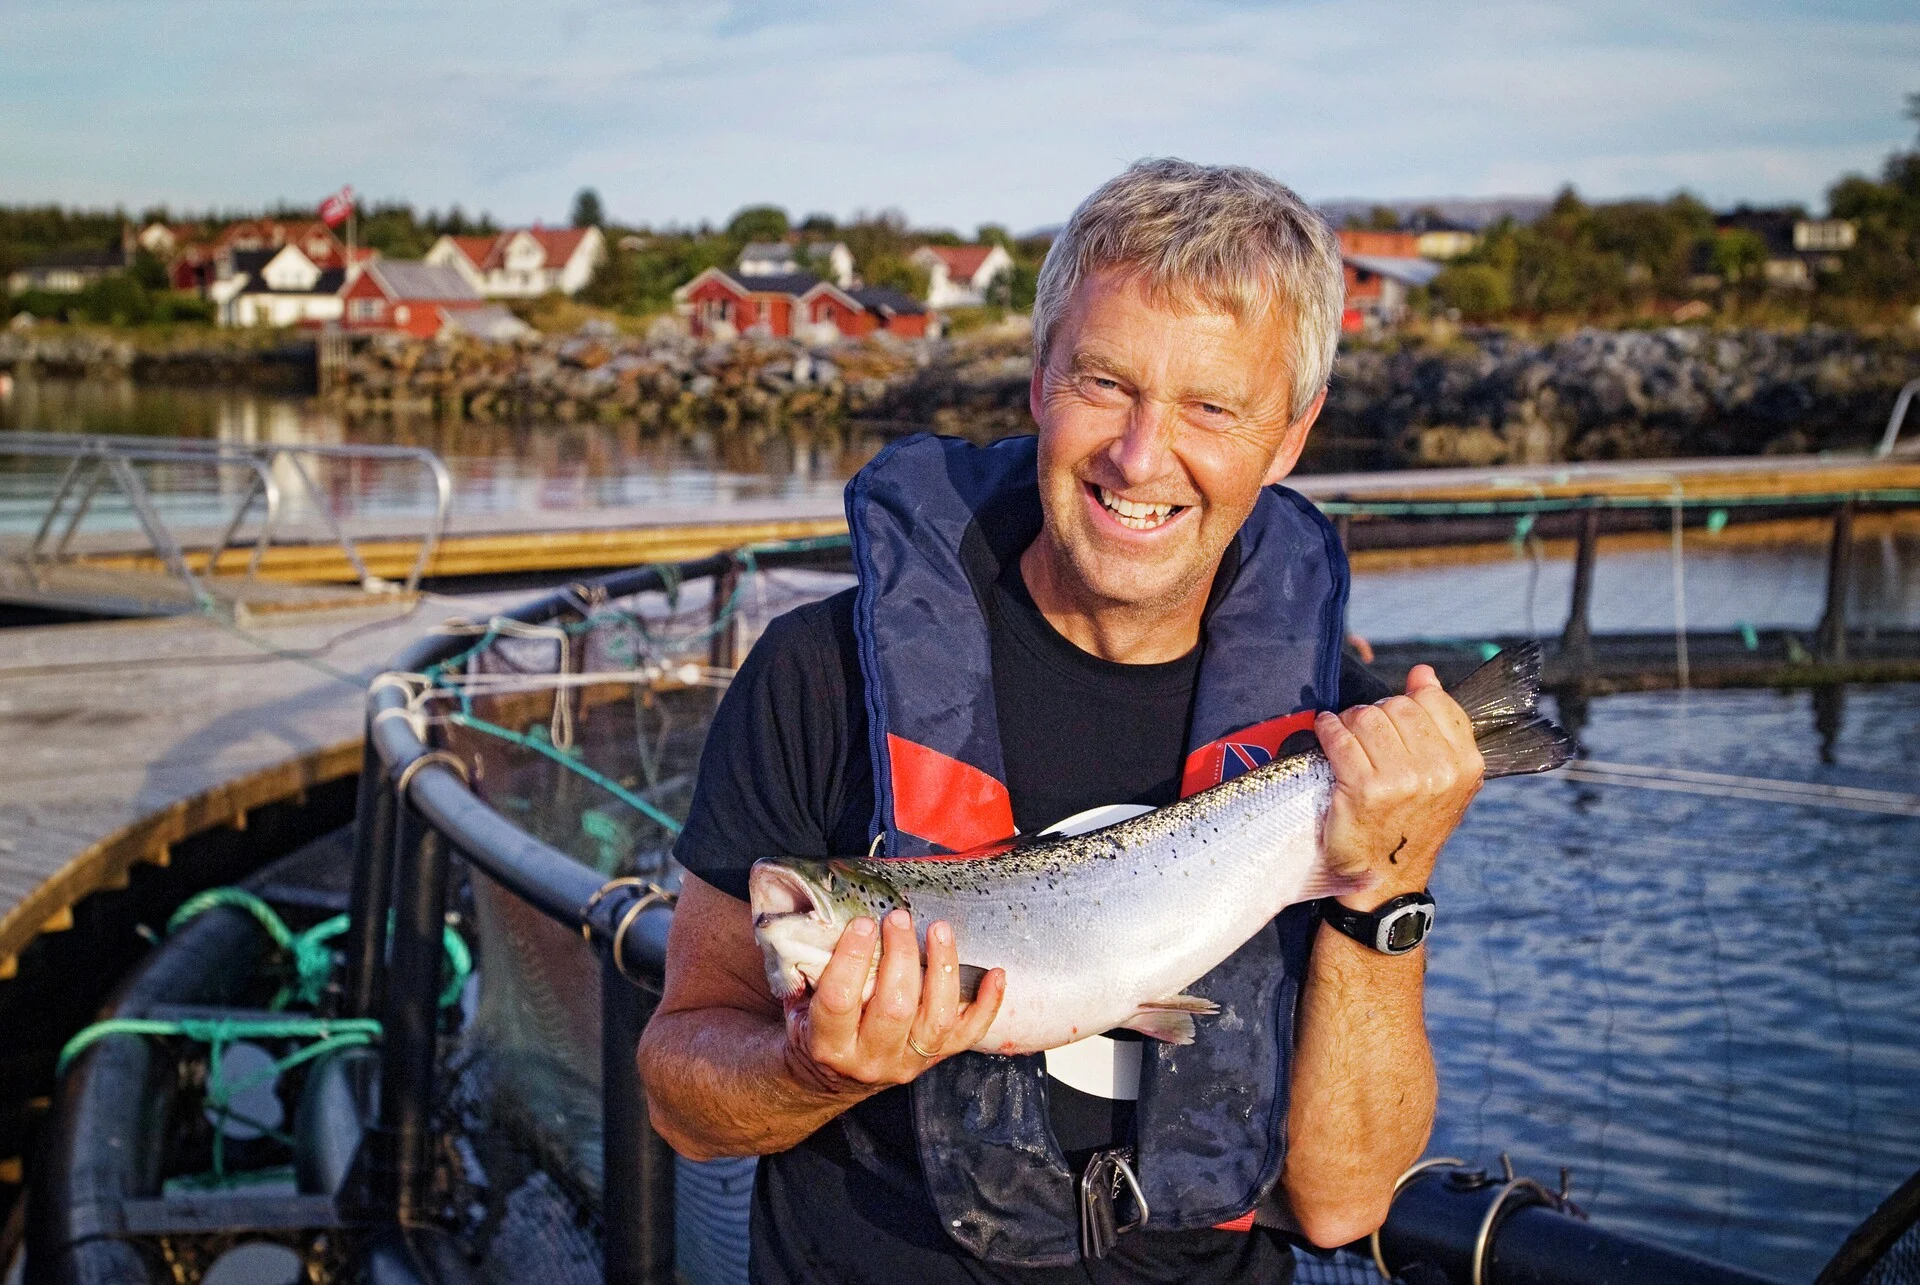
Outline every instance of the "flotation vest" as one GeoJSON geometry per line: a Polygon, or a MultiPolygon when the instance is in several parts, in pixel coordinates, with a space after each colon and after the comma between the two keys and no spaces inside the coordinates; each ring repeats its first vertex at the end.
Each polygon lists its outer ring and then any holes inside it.
{"type": "MultiPolygon", "coordinates": [[[[876,808],[872,832],[889,858],[958,851],[1010,836],[1015,829],[997,726],[985,601],[1002,568],[1038,535],[1041,523],[1034,437],[1006,439],[989,447],[921,434],[887,447],[848,484],[846,504],[859,583],[855,618],[870,726],[876,808]]],[[[1156,1230],[1204,1228],[1246,1217],[1276,1181],[1282,1164],[1296,1001],[1307,963],[1314,912],[1292,906],[1189,990],[1221,1005],[1188,1047],[1152,1042],[1144,1058],[1136,1114],[1137,1170],[1156,1230]]],[[[1190,794],[1269,758],[1336,698],[1348,573],[1341,545],[1331,526],[1303,496],[1279,486],[1264,488],[1231,553],[1238,567],[1207,618],[1182,790],[1190,794]]],[[[1080,1258],[1075,1180],[1050,1128],[1043,1057],[966,1053],[937,1064],[911,1085],[912,1112],[924,1182],[949,1237],[980,1259],[1020,1266],[1066,1265],[1080,1258]]]]}

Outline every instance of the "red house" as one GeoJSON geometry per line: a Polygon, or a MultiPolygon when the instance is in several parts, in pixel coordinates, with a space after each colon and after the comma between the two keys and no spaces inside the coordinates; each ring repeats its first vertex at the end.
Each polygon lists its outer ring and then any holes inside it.
{"type": "Polygon", "coordinates": [[[436,337],[447,324],[450,314],[470,313],[498,305],[489,305],[457,270],[418,262],[379,260],[369,264],[345,287],[343,328],[350,331],[399,331],[421,337],[436,337]]]}
{"type": "Polygon", "coordinates": [[[674,293],[676,304],[697,338],[730,338],[753,331],[787,339],[804,329],[852,337],[882,331],[902,337],[920,337],[929,333],[931,319],[925,307],[900,292],[878,287],[842,288],[807,273],[764,275],[735,274],[719,268],[708,268],[674,293]]]}
{"type": "Polygon", "coordinates": [[[1363,331],[1369,325],[1393,324],[1405,313],[1408,290],[1429,284],[1441,269],[1441,264],[1419,257],[1419,235],[1411,232],[1348,229],[1339,231],[1347,298],[1342,318],[1342,331],[1363,331]]]}

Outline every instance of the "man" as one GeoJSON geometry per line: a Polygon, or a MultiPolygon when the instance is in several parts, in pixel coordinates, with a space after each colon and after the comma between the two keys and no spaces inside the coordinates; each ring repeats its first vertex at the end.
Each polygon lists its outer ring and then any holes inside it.
{"type": "Polygon", "coordinates": [[[1162,805],[1312,735],[1326,751],[1339,782],[1324,841],[1336,866],[1379,876],[1369,893],[1342,899],[1358,913],[1424,890],[1436,856],[1481,782],[1469,722],[1423,666],[1400,695],[1326,714],[1387,694],[1361,672],[1340,675],[1345,560],[1324,518],[1277,483],[1292,469],[1325,396],[1343,295],[1336,240],[1288,189],[1251,171],[1164,160],[1139,163],[1088,198],[1048,253],[1035,310],[1031,405],[1040,436],[981,447],[922,437],[884,451],[848,488],[861,588],[777,619],[749,656],[714,720],[679,857],[688,870],[671,937],[664,997],[638,1051],[655,1128],[687,1157],[762,1154],[751,1225],[757,1281],[1284,1281],[1292,1263],[1284,1228],[1324,1247],[1364,1237],[1384,1219],[1394,1179],[1423,1149],[1436,1090],[1423,1024],[1421,953],[1386,955],[1334,929],[1332,909],[1293,907],[1191,990],[1222,1005],[1187,1047],[1100,1038],[1028,1058],[967,1053],[997,1013],[1004,977],[989,971],[969,1004],[956,988],[957,947],[946,924],[914,925],[904,912],[849,927],[810,998],[785,1012],[770,996],[745,899],[749,865],[766,854],[919,856],[1042,829],[1104,804],[1162,805]],[[1097,1201],[1122,1226],[1141,1212],[1118,1188],[1122,1171],[1150,1207],[1143,1226],[1089,1246],[1078,1222],[1097,1201]]]}

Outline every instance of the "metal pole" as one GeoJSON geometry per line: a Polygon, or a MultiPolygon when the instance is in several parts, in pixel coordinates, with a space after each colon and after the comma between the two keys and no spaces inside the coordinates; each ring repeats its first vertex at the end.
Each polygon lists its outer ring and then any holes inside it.
{"type": "Polygon", "coordinates": [[[713,633],[710,643],[710,665],[717,669],[732,669],[736,667],[737,618],[725,615],[739,584],[740,569],[737,563],[730,562],[725,570],[712,577],[713,595],[710,607],[710,617],[713,633]]]}
{"type": "Polygon", "coordinates": [[[1570,611],[1561,639],[1561,650],[1564,655],[1583,658],[1590,652],[1591,630],[1590,622],[1592,589],[1599,528],[1599,510],[1596,504],[1582,510],[1578,537],[1570,611]]]}
{"type": "Polygon", "coordinates": [[[60,513],[85,461],[83,456],[75,456],[68,464],[62,475],[48,508],[30,543],[27,558],[29,564],[38,560],[41,549],[60,513]]]}
{"type": "Polygon", "coordinates": [[[398,799],[396,859],[395,919],[391,962],[383,1012],[383,1053],[376,1157],[371,1175],[374,1207],[404,1226],[428,1225],[433,1221],[429,1198],[433,1168],[431,1118],[448,865],[445,841],[402,799],[398,799]]]}
{"type": "Polygon", "coordinates": [[[1847,603],[1851,579],[1854,505],[1850,500],[1836,509],[1830,546],[1825,609],[1819,626],[1818,637],[1820,658],[1829,663],[1844,663],[1847,658],[1847,603]]]}
{"type": "Polygon", "coordinates": [[[672,1285],[674,1278],[674,1155],[649,1124],[644,1088],[637,1073],[635,1054],[640,1035],[657,1004],[656,998],[621,976],[605,947],[602,952],[602,1051],[605,1247],[605,1279],[609,1285],[672,1285]]]}
{"type": "Polygon", "coordinates": [[[392,904],[394,841],[394,792],[369,730],[365,743],[356,812],[349,926],[345,941],[345,1010],[353,1017],[375,1017],[382,1009],[388,919],[392,904]]]}

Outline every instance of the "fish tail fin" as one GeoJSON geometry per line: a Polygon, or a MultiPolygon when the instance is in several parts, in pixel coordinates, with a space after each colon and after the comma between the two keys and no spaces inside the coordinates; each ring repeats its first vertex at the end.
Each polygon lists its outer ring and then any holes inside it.
{"type": "Polygon", "coordinates": [[[1501,651],[1459,683],[1450,693],[1471,720],[1488,778],[1544,772],[1558,768],[1571,759],[1574,749],[1571,736],[1536,711],[1543,657],[1538,644],[1530,642],[1501,651]]]}

